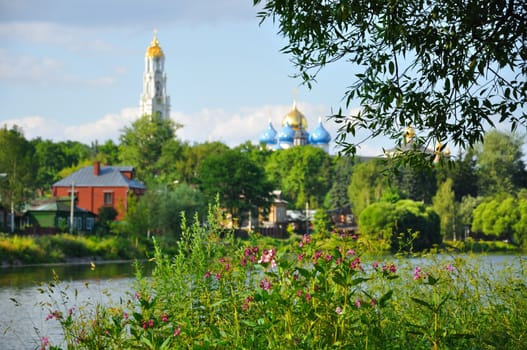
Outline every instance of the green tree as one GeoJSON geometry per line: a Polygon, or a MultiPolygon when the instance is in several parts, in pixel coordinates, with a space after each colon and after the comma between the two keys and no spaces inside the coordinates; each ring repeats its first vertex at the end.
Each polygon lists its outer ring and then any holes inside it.
{"type": "Polygon", "coordinates": [[[476,145],[476,156],[480,191],[482,195],[491,196],[502,192],[509,193],[515,192],[522,188],[527,188],[527,172],[525,168],[525,164],[522,159],[523,156],[522,147],[524,143],[524,137],[520,137],[514,134],[502,132],[495,130],[486,134],[483,143],[476,145]]]}
{"type": "Polygon", "coordinates": [[[97,235],[105,235],[110,233],[111,231],[112,224],[115,220],[118,214],[117,210],[111,206],[101,206],[98,210],[96,230],[97,235]]]}
{"type": "Polygon", "coordinates": [[[0,131],[0,174],[3,174],[0,178],[0,203],[6,208],[11,208],[15,211],[19,211],[28,200],[34,196],[35,182],[37,170],[37,165],[33,158],[35,152],[32,144],[26,140],[21,129],[17,126],[13,126],[10,130],[5,125],[0,131]]]}
{"type": "Polygon", "coordinates": [[[186,143],[182,145],[182,156],[175,161],[175,165],[176,173],[181,176],[180,182],[184,182],[190,184],[196,184],[198,181],[198,169],[200,168],[201,164],[206,157],[212,154],[219,154],[228,151],[229,147],[223,143],[218,141],[208,142],[192,145],[186,143]]]}
{"type": "Polygon", "coordinates": [[[453,179],[448,179],[440,185],[436,194],[433,198],[433,210],[439,215],[441,228],[441,234],[444,239],[448,239],[455,240],[461,236],[462,232],[462,227],[458,219],[458,206],[455,200],[455,195],[453,189],[453,179]]]}
{"type": "Polygon", "coordinates": [[[325,205],[328,209],[333,210],[350,209],[350,202],[348,194],[348,188],[351,181],[352,170],[355,163],[355,159],[347,156],[335,157],[334,160],[333,173],[331,187],[326,197],[325,205]]]}
{"type": "Polygon", "coordinates": [[[315,211],[313,224],[314,232],[322,238],[329,238],[331,233],[332,225],[330,217],[325,209],[320,208],[315,211]]]}
{"type": "Polygon", "coordinates": [[[115,144],[112,140],[108,140],[101,145],[95,144],[96,158],[103,164],[115,165],[119,163],[119,146],[115,144]]]}
{"type": "Polygon", "coordinates": [[[406,199],[395,203],[379,202],[373,204],[364,209],[359,218],[359,228],[360,234],[382,245],[389,242],[391,252],[410,251],[420,251],[431,248],[436,245],[441,243],[440,222],[437,213],[422,203],[406,199]]]}
{"type": "Polygon", "coordinates": [[[39,191],[42,196],[45,191],[49,191],[52,184],[60,179],[58,174],[60,170],[70,165],[67,163],[66,156],[61,145],[50,140],[42,140],[41,138],[37,138],[30,141],[35,150],[34,159],[38,165],[35,182],[35,186],[39,191]]]}
{"type": "Polygon", "coordinates": [[[163,167],[160,166],[159,161],[163,154],[163,148],[166,143],[174,139],[176,130],[182,126],[179,124],[175,124],[171,119],[163,118],[157,115],[153,116],[145,115],[138,119],[129,127],[125,127],[120,137],[120,161],[124,164],[131,165],[136,168],[137,179],[138,178],[147,183],[161,183],[165,180],[163,167]]]}
{"type": "Polygon", "coordinates": [[[342,123],[338,138],[345,151],[355,152],[357,146],[349,142],[346,135],[360,129],[369,130],[372,135],[388,134],[397,139],[406,124],[423,131],[423,138],[464,146],[470,146],[481,140],[486,128],[494,126],[496,122],[508,122],[513,129],[527,124],[527,55],[527,48],[525,44],[527,9],[523,0],[497,1],[482,0],[429,2],[416,0],[402,1],[334,1],[254,0],[255,5],[263,4],[259,17],[262,21],[268,19],[278,22],[279,33],[289,40],[282,51],[292,56],[292,60],[299,70],[298,74],[310,87],[320,69],[337,61],[347,61],[356,75],[343,97],[347,108],[358,99],[362,108],[351,123],[347,113],[338,113],[335,118],[342,123]]]}
{"type": "Polygon", "coordinates": [[[353,171],[348,189],[348,194],[352,209],[353,214],[357,217],[360,217],[362,210],[381,199],[389,188],[389,178],[385,175],[386,164],[384,159],[374,159],[357,164],[354,166],[353,171]]]}
{"type": "Polygon", "coordinates": [[[247,154],[239,151],[230,149],[219,154],[209,154],[202,162],[198,171],[199,183],[199,187],[212,204],[217,195],[219,195],[220,204],[224,207],[232,214],[233,218],[239,218],[240,214],[246,211],[251,211],[255,216],[257,208],[268,209],[271,198],[272,186],[267,180],[262,166],[251,160],[247,154]]]}
{"type": "Polygon", "coordinates": [[[273,152],[269,157],[265,167],[265,171],[274,186],[282,190],[286,199],[295,208],[304,208],[308,201],[310,208],[316,209],[324,204],[324,199],[331,185],[331,168],[332,162],[330,156],[320,148],[307,146],[305,147],[294,147],[289,149],[273,152]]]}
{"type": "MultiPolygon", "coordinates": [[[[515,224],[522,221],[521,216],[519,202],[515,196],[508,194],[502,194],[492,197],[488,197],[474,209],[473,216],[472,231],[496,238],[514,240],[515,232],[515,224]]],[[[519,235],[525,234],[524,232],[519,235]]]]}

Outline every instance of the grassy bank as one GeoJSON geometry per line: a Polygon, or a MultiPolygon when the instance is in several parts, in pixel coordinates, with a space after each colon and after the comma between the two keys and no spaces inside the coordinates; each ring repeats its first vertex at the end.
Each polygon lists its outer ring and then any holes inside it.
{"type": "Polygon", "coordinates": [[[98,238],[94,236],[81,236],[68,234],[64,234],[40,236],[25,236],[9,235],[3,234],[0,238],[0,262],[4,265],[33,264],[66,262],[81,258],[87,258],[97,260],[114,260],[144,258],[145,252],[148,247],[144,245],[137,245],[129,239],[115,236],[98,238]]]}

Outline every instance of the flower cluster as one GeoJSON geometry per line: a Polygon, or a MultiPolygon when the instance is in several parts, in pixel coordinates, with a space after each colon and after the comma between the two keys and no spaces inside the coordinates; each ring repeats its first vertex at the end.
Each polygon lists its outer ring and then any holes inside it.
{"type": "Polygon", "coordinates": [[[252,247],[248,247],[244,250],[244,254],[241,260],[241,264],[242,266],[246,266],[248,262],[254,263],[256,260],[257,255],[259,251],[258,247],[256,246],[252,247]]]}
{"type": "Polygon", "coordinates": [[[276,251],[273,249],[269,249],[271,250],[264,250],[262,253],[262,255],[258,261],[258,263],[263,264],[270,264],[271,268],[275,268],[277,266],[276,263],[275,257],[276,251]]]}

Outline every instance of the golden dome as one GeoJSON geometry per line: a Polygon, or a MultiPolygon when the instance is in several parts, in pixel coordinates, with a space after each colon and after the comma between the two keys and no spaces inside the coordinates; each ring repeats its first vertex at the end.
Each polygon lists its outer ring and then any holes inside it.
{"type": "Polygon", "coordinates": [[[146,52],[146,56],[150,58],[157,58],[162,57],[165,55],[164,54],[160,46],[159,47],[159,42],[157,38],[157,34],[155,33],[154,32],[154,37],[150,45],[147,49],[146,52]]]}
{"type": "Polygon", "coordinates": [[[297,131],[301,126],[303,130],[307,130],[308,125],[307,124],[307,120],[303,114],[296,108],[296,100],[293,105],[293,109],[283,117],[282,122],[282,126],[285,126],[287,123],[293,130],[297,131]]]}
{"type": "Polygon", "coordinates": [[[414,128],[413,129],[410,125],[408,128],[407,126],[404,132],[405,143],[410,143],[415,136],[416,134],[414,128]]]}

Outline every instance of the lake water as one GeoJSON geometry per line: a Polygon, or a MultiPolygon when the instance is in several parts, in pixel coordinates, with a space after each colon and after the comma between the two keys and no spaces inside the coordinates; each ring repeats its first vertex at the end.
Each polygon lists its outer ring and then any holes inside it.
{"type": "MultiPolygon", "coordinates": [[[[39,349],[42,335],[48,337],[53,344],[59,343],[62,338],[60,326],[56,320],[45,320],[49,312],[41,307],[41,303],[50,301],[47,290],[48,282],[53,281],[54,271],[60,279],[57,290],[66,290],[72,304],[81,305],[94,305],[98,303],[107,303],[111,300],[116,301],[127,293],[133,293],[135,269],[132,262],[123,262],[119,263],[97,263],[95,268],[88,263],[71,265],[39,266],[0,268],[0,349],[12,350],[39,349]],[[41,294],[39,289],[47,291],[41,294]]],[[[54,299],[62,300],[60,293],[54,293],[54,299]]]]}
{"type": "MultiPolygon", "coordinates": [[[[12,350],[39,349],[41,342],[41,335],[49,338],[53,344],[59,344],[62,338],[60,328],[56,320],[45,321],[48,311],[42,308],[41,303],[50,300],[47,293],[40,293],[39,288],[47,289],[47,284],[53,280],[54,272],[58,275],[61,281],[57,290],[65,290],[72,305],[95,305],[99,303],[106,304],[111,301],[116,302],[128,293],[134,294],[135,270],[131,262],[97,264],[94,269],[89,263],[73,265],[41,266],[4,268],[0,268],[0,350],[8,349],[12,350]],[[78,293],[76,299],[75,289],[78,293]]],[[[519,263],[518,257],[503,255],[478,256],[481,266],[496,268],[519,263]]],[[[430,263],[430,259],[424,258],[417,259],[404,259],[408,267],[430,263]]],[[[151,266],[146,266],[146,275],[150,275],[151,266]]],[[[55,293],[55,299],[60,298],[60,293],[55,293]]],[[[523,256],[521,260],[526,261],[527,257],[523,256]]],[[[445,258],[454,260],[455,256],[445,258]]],[[[411,270],[406,271],[411,275],[411,270]]]]}

